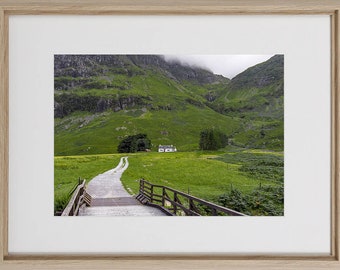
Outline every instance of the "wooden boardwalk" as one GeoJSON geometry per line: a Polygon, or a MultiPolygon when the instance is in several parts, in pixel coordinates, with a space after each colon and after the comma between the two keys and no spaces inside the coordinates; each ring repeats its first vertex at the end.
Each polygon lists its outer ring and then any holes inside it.
{"type": "Polygon", "coordinates": [[[120,178],[129,165],[127,157],[122,157],[117,167],[95,177],[90,181],[85,191],[92,197],[91,206],[89,207],[82,207],[79,211],[79,216],[165,216],[165,214],[159,209],[143,205],[126,191],[121,182],[120,178]]]}

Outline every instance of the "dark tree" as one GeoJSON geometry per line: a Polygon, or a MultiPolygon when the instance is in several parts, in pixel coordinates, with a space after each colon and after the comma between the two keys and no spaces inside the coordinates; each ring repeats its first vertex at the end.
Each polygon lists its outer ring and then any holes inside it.
{"type": "Polygon", "coordinates": [[[200,136],[199,146],[201,150],[217,150],[224,147],[228,144],[228,139],[226,135],[220,131],[213,129],[208,129],[201,131],[200,136]]]}
{"type": "Polygon", "coordinates": [[[145,150],[150,148],[151,146],[151,140],[147,138],[147,134],[138,134],[136,135],[131,135],[126,138],[120,142],[117,149],[119,153],[132,153],[140,151],[145,151],[145,150]]]}

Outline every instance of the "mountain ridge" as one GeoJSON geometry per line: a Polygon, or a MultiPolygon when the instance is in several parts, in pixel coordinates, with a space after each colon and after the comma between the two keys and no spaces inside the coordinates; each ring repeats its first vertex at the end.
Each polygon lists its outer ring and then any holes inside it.
{"type": "MultiPolygon", "coordinates": [[[[171,79],[182,80],[192,80],[203,84],[208,83],[215,83],[224,80],[228,83],[229,79],[221,75],[217,75],[208,70],[201,68],[182,64],[177,61],[166,61],[161,55],[55,55],[54,68],[54,74],[56,78],[65,76],[70,76],[74,78],[80,77],[84,78],[88,78],[95,75],[104,75],[110,72],[110,68],[114,68],[116,72],[130,76],[141,74],[141,70],[137,71],[136,67],[143,68],[157,67],[162,69],[171,79]],[[103,66],[107,66],[106,70],[103,66]]],[[[56,90],[61,90],[59,89],[55,87],[56,90]]]]}
{"type": "Polygon", "coordinates": [[[253,66],[248,68],[244,71],[236,75],[230,82],[230,86],[232,90],[243,88],[260,87],[264,87],[278,81],[283,80],[284,72],[283,68],[284,68],[284,55],[275,55],[266,61],[253,66]]]}
{"type": "Polygon", "coordinates": [[[230,143],[243,147],[283,149],[283,55],[277,55],[264,62],[249,68],[230,80],[221,76],[200,68],[182,65],[178,62],[168,62],[158,55],[55,55],[55,62],[55,153],[64,155],[73,154],[106,153],[114,151],[119,140],[134,133],[149,132],[152,142],[175,144],[182,150],[189,151],[197,149],[199,131],[208,127],[221,129],[230,139],[230,143]],[[184,129],[187,133],[186,138],[181,138],[184,129]]]}

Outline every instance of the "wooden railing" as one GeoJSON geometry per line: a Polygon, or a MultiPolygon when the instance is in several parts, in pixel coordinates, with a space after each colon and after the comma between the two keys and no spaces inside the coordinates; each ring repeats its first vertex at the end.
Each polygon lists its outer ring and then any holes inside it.
{"type": "Polygon", "coordinates": [[[160,208],[163,211],[169,215],[176,215],[199,216],[203,215],[214,216],[222,215],[235,216],[247,216],[244,214],[228,208],[223,207],[188,194],[171,188],[166,186],[158,185],[153,184],[141,178],[139,193],[136,198],[142,203],[148,205],[160,208]]]}
{"type": "Polygon", "coordinates": [[[74,192],[68,204],[64,210],[62,214],[62,216],[77,216],[79,212],[79,207],[80,209],[81,205],[85,203],[85,204],[90,205],[91,203],[91,196],[89,196],[86,192],[85,187],[86,179],[81,182],[79,180],[79,183],[74,192]]]}

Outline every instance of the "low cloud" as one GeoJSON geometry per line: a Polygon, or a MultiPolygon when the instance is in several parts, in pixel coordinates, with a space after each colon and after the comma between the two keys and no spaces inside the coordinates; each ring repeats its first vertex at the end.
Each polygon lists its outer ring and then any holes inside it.
{"type": "Polygon", "coordinates": [[[266,61],[274,55],[164,55],[165,61],[176,61],[184,65],[203,68],[209,70],[214,73],[218,74],[231,79],[248,68],[257,64],[266,61]]]}

